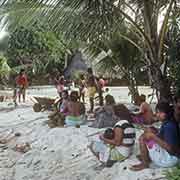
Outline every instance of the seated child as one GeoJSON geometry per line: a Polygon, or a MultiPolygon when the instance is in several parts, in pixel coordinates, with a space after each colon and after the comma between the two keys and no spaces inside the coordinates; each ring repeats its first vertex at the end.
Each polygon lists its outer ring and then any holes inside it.
{"type": "Polygon", "coordinates": [[[65,121],[66,125],[71,126],[76,126],[82,124],[83,122],[80,115],[81,107],[81,103],[77,100],[79,99],[78,94],[78,92],[76,91],[72,91],[70,95],[70,98],[68,103],[66,104],[65,109],[67,109],[68,113],[68,114],[65,119],[65,121]]]}
{"type": "Polygon", "coordinates": [[[146,101],[146,96],[142,94],[140,97],[141,99],[141,103],[139,112],[134,112],[133,118],[132,119],[134,123],[141,124],[152,124],[154,121],[154,117],[152,109],[148,103],[146,101]]]}
{"type": "MultiPolygon", "coordinates": [[[[152,139],[147,139],[149,140],[144,140],[145,143],[149,149],[152,149],[153,147],[154,144],[155,146],[155,141],[152,139]]],[[[158,134],[158,129],[154,128],[156,127],[151,126],[151,127],[145,129],[145,132],[149,132],[148,131],[156,135],[158,134]]]]}

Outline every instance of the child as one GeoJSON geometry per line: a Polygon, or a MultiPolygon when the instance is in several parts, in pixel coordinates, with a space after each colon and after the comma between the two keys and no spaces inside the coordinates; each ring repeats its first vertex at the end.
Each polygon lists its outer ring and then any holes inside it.
{"type": "Polygon", "coordinates": [[[139,112],[134,112],[133,115],[134,113],[133,118],[133,122],[139,124],[148,124],[148,125],[153,123],[154,121],[154,117],[153,112],[150,106],[146,101],[146,96],[142,94],[140,97],[141,102],[140,107],[140,108],[139,112]]]}
{"type": "Polygon", "coordinates": [[[64,114],[65,116],[68,115],[67,105],[69,100],[69,95],[67,90],[63,90],[65,91],[62,91],[62,102],[60,106],[60,112],[64,114]]]}
{"type": "Polygon", "coordinates": [[[56,80],[56,85],[57,91],[60,97],[62,97],[62,92],[64,91],[64,87],[65,83],[64,76],[60,76],[59,79],[56,80]]]}
{"type": "Polygon", "coordinates": [[[80,115],[81,107],[81,103],[77,100],[79,99],[78,94],[78,92],[76,91],[72,91],[70,95],[70,98],[68,103],[66,104],[65,109],[67,109],[68,113],[68,114],[65,119],[65,121],[66,125],[71,126],[76,126],[82,124],[83,122],[80,115]]]}

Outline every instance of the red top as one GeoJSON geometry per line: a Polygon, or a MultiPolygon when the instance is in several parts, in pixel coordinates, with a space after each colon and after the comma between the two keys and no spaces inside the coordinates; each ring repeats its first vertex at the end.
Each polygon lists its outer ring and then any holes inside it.
{"type": "Polygon", "coordinates": [[[16,79],[16,84],[22,86],[27,86],[28,84],[27,76],[25,74],[23,75],[19,75],[16,79]]]}

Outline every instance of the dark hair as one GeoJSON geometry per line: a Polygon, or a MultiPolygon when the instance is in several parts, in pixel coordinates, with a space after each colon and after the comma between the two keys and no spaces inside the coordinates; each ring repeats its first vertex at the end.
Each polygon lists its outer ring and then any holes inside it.
{"type": "Polygon", "coordinates": [[[115,100],[113,96],[111,95],[106,95],[105,97],[105,101],[107,105],[114,105],[115,104],[115,100]]]}
{"type": "Polygon", "coordinates": [[[121,119],[122,120],[127,120],[131,122],[132,120],[132,118],[130,112],[126,106],[122,104],[116,104],[118,105],[114,105],[113,107],[115,115],[121,119]]]}
{"type": "Polygon", "coordinates": [[[80,74],[80,79],[82,80],[86,79],[84,77],[84,74],[80,74]]]}
{"type": "Polygon", "coordinates": [[[142,102],[146,101],[146,97],[143,93],[142,95],[141,93],[140,98],[142,102]]]}
{"type": "Polygon", "coordinates": [[[24,71],[25,73],[25,69],[20,69],[19,75],[20,74],[21,76],[24,71]]]}
{"type": "Polygon", "coordinates": [[[104,132],[103,136],[105,137],[103,138],[112,139],[114,138],[114,132],[112,128],[107,128],[104,132]]]}
{"type": "Polygon", "coordinates": [[[88,68],[87,71],[88,73],[93,74],[93,72],[92,68],[88,68]]]}
{"type": "Polygon", "coordinates": [[[171,112],[171,108],[169,104],[170,103],[164,102],[159,102],[156,107],[156,111],[165,112],[163,113],[169,114],[171,112]]]}
{"type": "Polygon", "coordinates": [[[72,91],[70,95],[70,100],[74,102],[75,102],[79,99],[78,92],[79,91],[72,91]]]}
{"type": "Polygon", "coordinates": [[[62,93],[64,93],[68,96],[69,95],[68,90],[63,90],[62,93]]]}

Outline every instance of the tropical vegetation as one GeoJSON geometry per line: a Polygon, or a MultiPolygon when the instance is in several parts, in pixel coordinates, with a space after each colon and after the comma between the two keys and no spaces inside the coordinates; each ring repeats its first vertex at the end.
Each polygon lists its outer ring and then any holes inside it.
{"type": "MultiPolygon", "coordinates": [[[[93,59],[103,52],[107,55],[99,61],[102,70],[108,64],[109,70],[113,71],[113,73],[124,73],[124,74],[132,85],[136,84],[136,79],[137,69],[140,69],[148,75],[149,85],[156,89],[158,99],[166,98],[167,99],[172,96],[170,90],[173,80],[177,82],[178,72],[178,63],[173,66],[173,61],[177,61],[172,47],[176,46],[178,49],[178,43],[174,44],[175,41],[171,41],[172,37],[179,41],[177,34],[173,34],[173,29],[176,25],[174,24],[173,18],[178,19],[179,15],[179,0],[164,0],[160,1],[156,0],[132,0],[61,0],[42,0],[38,1],[34,0],[30,1],[24,0],[10,0],[1,2],[1,14],[6,14],[9,18],[9,29],[15,29],[19,24],[28,28],[40,19],[42,24],[48,24],[51,30],[55,33],[61,32],[66,40],[80,42],[82,48],[91,55],[92,59],[93,59]],[[12,13],[15,18],[12,21],[12,13]],[[127,48],[127,53],[124,52],[127,48]]],[[[179,33],[179,29],[176,27],[177,33],[179,33]]]]}

